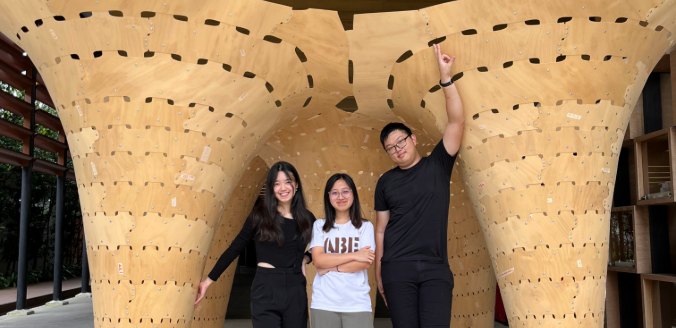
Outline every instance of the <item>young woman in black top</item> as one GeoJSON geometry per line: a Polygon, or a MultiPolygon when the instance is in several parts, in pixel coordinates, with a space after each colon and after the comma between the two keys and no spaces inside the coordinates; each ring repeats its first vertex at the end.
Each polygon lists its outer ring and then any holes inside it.
{"type": "Polygon", "coordinates": [[[210,285],[219,277],[246,246],[249,241],[255,238],[258,269],[252,285],[251,296],[252,324],[254,328],[285,327],[306,327],[308,315],[305,270],[305,265],[311,261],[310,253],[304,251],[310,241],[315,216],[306,208],[301,182],[295,168],[287,162],[278,162],[271,167],[266,183],[264,203],[253,210],[245,222],[243,228],[227,250],[223,253],[206,279],[199,285],[195,307],[201,301],[210,285]]]}

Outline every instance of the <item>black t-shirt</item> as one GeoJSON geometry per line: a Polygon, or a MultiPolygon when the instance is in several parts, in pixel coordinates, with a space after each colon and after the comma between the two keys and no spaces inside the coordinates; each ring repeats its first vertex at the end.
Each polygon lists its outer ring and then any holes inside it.
{"type": "Polygon", "coordinates": [[[390,211],[390,218],[385,229],[383,255],[381,262],[421,260],[444,263],[448,263],[447,248],[447,233],[450,198],[450,177],[456,156],[450,156],[444,147],[442,139],[428,157],[424,157],[414,166],[406,170],[396,167],[383,174],[378,181],[375,193],[375,211],[390,211]]]}
{"type": "MultiPolygon", "coordinates": [[[[307,255],[311,258],[311,254],[305,251],[310,241],[303,241],[301,236],[297,235],[297,224],[296,220],[285,218],[282,228],[284,236],[284,242],[281,247],[277,242],[264,242],[260,241],[257,235],[259,229],[254,225],[253,216],[251,213],[243,225],[242,229],[226,251],[221,255],[213,268],[207,276],[215,282],[241,252],[252,238],[255,238],[257,261],[267,263],[276,268],[295,268],[294,272],[300,273],[302,264],[303,255],[307,255]]],[[[310,211],[311,221],[311,227],[315,220],[314,216],[310,211]]]]}

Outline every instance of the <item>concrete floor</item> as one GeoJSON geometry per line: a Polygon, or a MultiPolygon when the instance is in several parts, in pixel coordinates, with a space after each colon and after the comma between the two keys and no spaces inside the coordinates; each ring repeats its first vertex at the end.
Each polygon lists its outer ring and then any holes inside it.
{"type": "MultiPolygon", "coordinates": [[[[0,327],[7,328],[32,328],[36,327],[51,328],[60,328],[64,327],[75,328],[92,328],[93,324],[93,311],[91,298],[77,299],[68,299],[70,304],[59,307],[43,307],[34,308],[35,314],[29,316],[17,317],[0,316],[0,327]]],[[[225,322],[224,328],[252,328],[250,319],[232,319],[225,322]]],[[[380,318],[375,320],[375,328],[392,328],[390,320],[380,318]]],[[[498,328],[507,327],[496,322],[495,327],[498,328]]]]}

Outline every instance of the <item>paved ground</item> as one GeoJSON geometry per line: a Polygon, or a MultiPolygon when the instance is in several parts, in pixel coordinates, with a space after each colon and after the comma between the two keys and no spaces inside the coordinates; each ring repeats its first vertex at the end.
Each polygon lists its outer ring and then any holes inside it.
{"type": "MultiPolygon", "coordinates": [[[[29,285],[27,289],[27,298],[32,298],[45,295],[51,295],[53,292],[53,282],[43,282],[29,285]]],[[[0,304],[3,304],[16,302],[16,288],[8,288],[0,290],[0,304]]],[[[70,279],[62,282],[62,290],[64,291],[72,289],[81,287],[81,278],[76,278],[70,279]]]]}
{"type": "MultiPolygon", "coordinates": [[[[7,328],[32,328],[36,327],[49,328],[60,328],[64,327],[75,328],[92,328],[93,324],[93,312],[91,298],[85,299],[69,299],[70,304],[60,307],[41,307],[35,308],[35,314],[23,317],[10,317],[4,316],[0,317],[0,327],[7,328]]],[[[250,320],[246,319],[235,319],[233,320],[226,320],[224,328],[252,328],[250,320]]],[[[391,328],[392,326],[389,319],[382,319],[378,318],[375,323],[375,328],[391,328]]],[[[496,323],[495,328],[507,326],[496,323]]]]}

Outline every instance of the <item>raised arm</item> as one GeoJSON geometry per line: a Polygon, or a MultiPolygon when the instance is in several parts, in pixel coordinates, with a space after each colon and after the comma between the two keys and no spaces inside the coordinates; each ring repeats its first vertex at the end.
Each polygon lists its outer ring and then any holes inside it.
{"type": "MultiPolygon", "coordinates": [[[[445,96],[446,108],[448,121],[443,136],[443,141],[447,152],[451,155],[456,155],[460,147],[464,130],[464,111],[461,99],[455,84],[442,88],[445,96]]],[[[433,45],[436,57],[438,62],[440,75],[440,82],[445,84],[451,81],[451,68],[455,58],[442,53],[439,44],[433,45]]]]}
{"type": "Polygon", "coordinates": [[[375,270],[376,279],[379,291],[386,303],[383,285],[382,286],[381,269],[381,260],[383,255],[384,249],[384,237],[385,229],[389,220],[390,216],[390,210],[386,211],[377,211],[376,219],[375,236],[376,249],[375,260],[376,265],[375,270]]]}

